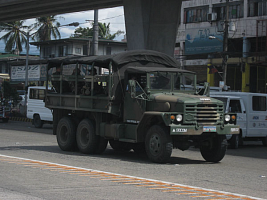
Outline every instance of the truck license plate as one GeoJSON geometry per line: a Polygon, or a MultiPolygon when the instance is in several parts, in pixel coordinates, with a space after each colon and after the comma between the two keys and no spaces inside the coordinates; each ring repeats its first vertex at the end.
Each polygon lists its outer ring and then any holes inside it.
{"type": "Polygon", "coordinates": [[[204,126],[203,128],[203,132],[216,132],[216,126],[204,126]]]}

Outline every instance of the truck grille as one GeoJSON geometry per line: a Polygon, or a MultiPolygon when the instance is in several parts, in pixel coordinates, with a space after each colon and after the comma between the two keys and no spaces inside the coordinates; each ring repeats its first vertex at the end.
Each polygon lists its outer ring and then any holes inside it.
{"type": "Polygon", "coordinates": [[[211,104],[200,104],[196,105],[186,105],[186,114],[185,123],[188,123],[197,122],[197,124],[202,125],[211,125],[218,124],[218,121],[220,121],[220,113],[223,113],[223,105],[211,104]]]}

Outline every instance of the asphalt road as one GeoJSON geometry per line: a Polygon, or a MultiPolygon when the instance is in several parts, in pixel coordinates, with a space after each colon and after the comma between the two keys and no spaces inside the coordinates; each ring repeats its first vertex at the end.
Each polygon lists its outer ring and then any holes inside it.
{"type": "Polygon", "coordinates": [[[242,148],[235,150],[229,149],[226,156],[221,162],[216,164],[205,162],[198,149],[193,148],[186,151],[174,150],[170,162],[166,164],[159,164],[151,163],[145,155],[138,155],[133,152],[116,152],[109,147],[102,155],[85,155],[78,152],[62,152],[57,145],[56,136],[52,135],[52,125],[46,125],[41,129],[36,129],[28,122],[20,122],[10,121],[6,123],[0,122],[0,200],[11,199],[96,199],[203,199],[254,199],[267,199],[267,147],[263,147],[261,142],[247,142],[242,148]]]}

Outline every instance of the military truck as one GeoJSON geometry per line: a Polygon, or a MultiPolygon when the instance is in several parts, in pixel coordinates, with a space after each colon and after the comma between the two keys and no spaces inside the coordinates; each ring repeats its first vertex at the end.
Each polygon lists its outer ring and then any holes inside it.
{"type": "Polygon", "coordinates": [[[180,69],[176,60],[164,54],[158,52],[144,50],[142,51],[131,51],[120,53],[115,55],[59,58],[49,60],[47,70],[48,83],[52,84],[53,92],[46,92],[45,106],[53,110],[53,133],[56,134],[59,147],[64,151],[70,151],[78,147],[79,151],[86,154],[101,153],[106,149],[108,142],[115,151],[128,151],[133,150],[138,153],[146,153],[151,162],[166,163],[170,159],[173,147],[185,151],[191,146],[199,147],[204,160],[211,162],[219,162],[224,158],[227,146],[226,134],[239,134],[239,129],[236,123],[236,114],[224,114],[224,104],[220,101],[207,96],[208,87],[204,88],[204,96],[199,95],[200,92],[196,90],[196,75],[192,72],[180,69]],[[185,85],[193,85],[191,90],[186,89],[185,85]]]}

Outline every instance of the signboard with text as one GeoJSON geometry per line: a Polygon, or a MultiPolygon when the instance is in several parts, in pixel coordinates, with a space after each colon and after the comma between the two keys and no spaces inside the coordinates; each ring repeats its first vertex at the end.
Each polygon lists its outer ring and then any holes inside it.
{"type": "MultiPolygon", "coordinates": [[[[46,65],[29,65],[28,68],[28,81],[40,81],[45,80],[46,76],[46,65]]],[[[26,67],[24,66],[11,66],[11,81],[25,81],[26,67]]]]}
{"type": "Polygon", "coordinates": [[[205,53],[222,52],[223,50],[223,36],[221,33],[217,32],[217,28],[215,27],[205,27],[207,28],[202,28],[186,29],[185,38],[185,55],[201,54],[205,53]],[[209,39],[211,35],[213,39],[209,39]]]}

